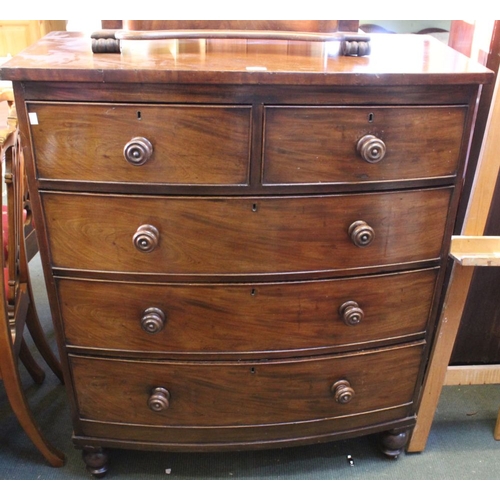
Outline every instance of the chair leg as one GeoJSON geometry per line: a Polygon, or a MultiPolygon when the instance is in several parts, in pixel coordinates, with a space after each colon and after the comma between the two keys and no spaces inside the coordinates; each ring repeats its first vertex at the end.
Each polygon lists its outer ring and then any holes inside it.
{"type": "Polygon", "coordinates": [[[22,339],[19,352],[19,357],[21,361],[36,384],[42,384],[45,378],[45,373],[35,360],[32,355],[24,339],[22,339]]]}
{"type": "Polygon", "coordinates": [[[35,344],[40,353],[47,364],[60,381],[62,383],[64,383],[61,365],[48,343],[35,306],[34,296],[31,284],[31,279],[29,273],[29,268],[27,263],[23,258],[20,264],[22,267],[27,279],[27,293],[29,298],[29,302],[26,317],[26,325],[35,344]]]}
{"type": "Polygon", "coordinates": [[[8,377],[4,375],[4,384],[7,396],[11,406],[19,422],[26,433],[36,447],[49,463],[52,467],[60,467],[64,465],[65,461],[65,455],[59,450],[49,443],[42,434],[32,415],[31,411],[28,405],[22,388],[18,370],[14,362],[12,372],[8,377]]]}
{"type": "MultiPolygon", "coordinates": [[[[30,409],[24,393],[18,368],[18,363],[14,351],[11,337],[9,323],[5,320],[7,313],[4,318],[0,320],[0,373],[10,405],[20,424],[35,446],[50,464],[55,467],[61,467],[65,462],[65,455],[47,441],[41,432],[34,418],[30,409]]],[[[4,295],[0,292],[0,299],[4,295]]],[[[22,349],[22,343],[19,348],[22,349]]]]}
{"type": "Polygon", "coordinates": [[[28,308],[26,319],[26,324],[32,338],[37,348],[49,367],[63,384],[64,384],[63,376],[61,366],[58,360],[47,342],[45,334],[39,320],[38,315],[34,306],[33,297],[30,295],[30,304],[28,308]]]}

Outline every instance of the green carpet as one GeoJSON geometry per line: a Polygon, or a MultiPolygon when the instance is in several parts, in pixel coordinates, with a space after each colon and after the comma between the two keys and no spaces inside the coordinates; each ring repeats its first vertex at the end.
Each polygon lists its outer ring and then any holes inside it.
{"type": "MultiPolygon", "coordinates": [[[[109,472],[102,481],[117,480],[347,480],[477,480],[500,480],[500,442],[493,440],[493,431],[500,403],[500,385],[484,386],[444,387],[435,419],[425,451],[417,454],[403,454],[396,460],[387,459],[378,451],[376,439],[372,436],[317,445],[272,450],[223,453],[171,453],[117,450],[111,450],[109,472]],[[349,465],[347,455],[353,456],[354,465],[349,465]]],[[[11,411],[3,387],[0,382],[0,480],[95,480],[86,471],[79,451],[74,448],[71,441],[71,424],[65,389],[48,369],[46,381],[40,386],[34,385],[25,369],[21,367],[26,393],[33,411],[47,438],[67,455],[67,464],[61,468],[50,467],[25,435],[11,411]]],[[[39,315],[53,342],[52,326],[41,280],[39,264],[35,259],[31,266],[39,315]]]]}

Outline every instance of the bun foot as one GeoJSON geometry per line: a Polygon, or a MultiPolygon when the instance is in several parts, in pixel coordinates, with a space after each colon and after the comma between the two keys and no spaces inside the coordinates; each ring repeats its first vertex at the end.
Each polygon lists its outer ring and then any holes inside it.
{"type": "Polygon", "coordinates": [[[380,435],[380,446],[381,450],[387,457],[395,459],[398,458],[401,453],[404,449],[409,439],[409,431],[397,429],[397,430],[386,431],[380,435]]]}
{"type": "Polygon", "coordinates": [[[87,471],[91,473],[94,477],[99,479],[105,476],[108,470],[108,453],[103,449],[99,447],[85,447],[82,451],[82,458],[86,465],[87,471]]]}

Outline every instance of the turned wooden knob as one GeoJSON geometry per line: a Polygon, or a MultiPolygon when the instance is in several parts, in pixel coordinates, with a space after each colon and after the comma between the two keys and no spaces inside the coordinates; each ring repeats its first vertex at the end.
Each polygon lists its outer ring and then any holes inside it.
{"type": "Polygon", "coordinates": [[[339,314],[344,322],[348,326],[354,326],[360,323],[364,317],[364,313],[357,302],[353,301],[348,301],[340,306],[339,310],[339,314]]]}
{"type": "Polygon", "coordinates": [[[158,246],[159,240],[159,232],[157,228],[149,224],[145,224],[140,226],[137,230],[133,237],[133,243],[136,249],[142,252],[147,253],[152,251],[158,246]]]}
{"type": "Polygon", "coordinates": [[[359,247],[365,247],[371,244],[375,236],[375,230],[364,221],[359,220],[352,223],[349,228],[348,231],[349,236],[354,244],[359,247]]]}
{"type": "Polygon", "coordinates": [[[158,387],[153,390],[151,395],[148,400],[148,405],[151,410],[156,412],[160,412],[165,410],[169,408],[170,394],[168,390],[162,387],[158,387]]]}
{"type": "Polygon", "coordinates": [[[371,48],[370,41],[363,41],[349,40],[347,39],[341,42],[341,51],[342,55],[347,56],[368,56],[371,52],[371,48]]]}
{"type": "Polygon", "coordinates": [[[365,135],[358,141],[357,146],[357,150],[359,154],[366,162],[371,163],[376,163],[381,161],[384,157],[386,153],[386,146],[384,142],[380,139],[373,135],[365,135]]]}
{"type": "Polygon", "coordinates": [[[332,384],[331,391],[334,395],[336,402],[340,404],[346,404],[350,402],[354,396],[355,392],[350,385],[349,381],[345,380],[340,380],[332,384]]]}
{"type": "Polygon", "coordinates": [[[154,307],[150,307],[144,311],[141,320],[141,326],[143,330],[149,334],[155,334],[159,332],[164,328],[166,316],[162,310],[154,307]]]}
{"type": "Polygon", "coordinates": [[[150,141],[143,137],[135,137],[125,145],[123,152],[125,159],[131,164],[135,166],[140,166],[144,164],[149,160],[153,153],[153,147],[150,141]]]}

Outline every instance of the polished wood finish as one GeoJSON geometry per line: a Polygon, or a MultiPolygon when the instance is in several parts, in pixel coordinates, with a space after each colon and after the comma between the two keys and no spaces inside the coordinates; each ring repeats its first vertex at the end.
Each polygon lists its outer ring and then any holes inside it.
{"type": "Polygon", "coordinates": [[[23,111],[23,132],[28,139],[29,177],[53,317],[64,360],[76,445],[84,449],[84,461],[93,475],[103,475],[108,467],[107,447],[186,451],[258,449],[274,446],[290,446],[383,432],[382,449],[389,456],[400,454],[413,426],[443,286],[445,267],[480,84],[492,79],[488,71],[429,37],[374,37],[370,57],[342,57],[337,45],[321,42],[234,40],[123,41],[122,54],[92,54],[89,41],[80,35],[55,33],[2,68],[1,75],[15,80],[16,97],[23,111]],[[404,46],[404,56],[391,59],[395,46],[404,46]]]}
{"type": "MultiPolygon", "coordinates": [[[[131,30],[127,29],[117,30],[102,30],[92,33],[92,48],[95,53],[107,53],[120,52],[120,41],[177,40],[189,39],[196,40],[200,39],[205,40],[213,39],[222,40],[258,40],[262,41],[275,40],[298,41],[311,41],[318,42],[339,41],[343,42],[346,38],[350,41],[369,42],[369,36],[362,33],[328,32],[301,31],[295,30],[290,31],[279,29],[275,30],[269,29],[265,30],[245,29],[176,29],[154,30],[131,30]],[[114,47],[101,47],[95,42],[102,40],[109,42],[115,39],[114,47]]],[[[352,52],[348,55],[369,55],[369,50],[361,54],[352,52]]]]}
{"type": "MultiPolygon", "coordinates": [[[[197,426],[189,428],[189,433],[179,432],[178,426],[130,426],[91,420],[82,420],[79,427],[83,436],[93,436],[92,442],[101,444],[104,449],[109,448],[143,449],[169,451],[237,451],[266,449],[272,447],[286,447],[318,443],[358,436],[364,432],[378,433],[394,427],[411,428],[415,422],[414,416],[408,417],[409,404],[384,410],[337,418],[333,421],[330,419],[296,422],[292,425],[266,425],[264,434],[262,426],[220,426],[203,427],[197,426]]],[[[73,438],[75,444],[81,447],[88,445],[91,440],[80,435],[73,438]]]]}
{"type": "Polygon", "coordinates": [[[212,363],[117,360],[71,356],[70,361],[81,419],[103,421],[123,426],[123,414],[127,415],[127,425],[175,427],[187,435],[183,439],[189,440],[190,426],[223,427],[235,426],[256,427],[264,425],[293,425],[297,422],[319,419],[334,419],[411,404],[415,379],[418,373],[423,344],[419,343],[403,347],[334,356],[275,361],[217,362],[212,363]],[[349,401],[338,402],[331,385],[346,378],[356,393],[349,401]],[[150,409],[152,394],[161,401],[160,408],[150,409]],[[397,364],[400,375],[397,379],[391,378],[391,372],[397,364]],[[160,388],[166,389],[171,396],[167,398],[160,388]]]}
{"type": "Polygon", "coordinates": [[[316,42],[340,42],[339,54],[351,57],[360,57],[367,56],[371,53],[370,37],[363,33],[341,32],[327,33],[273,30],[265,30],[189,29],[169,30],[140,31],[136,30],[100,30],[92,33],[92,53],[121,53],[123,49],[123,41],[149,41],[153,40],[174,41],[184,40],[209,42],[211,40],[255,40],[259,42],[281,40],[295,42],[299,41],[316,42]]]}
{"type": "Polygon", "coordinates": [[[429,108],[425,107],[341,107],[337,108],[321,107],[275,107],[266,107],[265,118],[263,173],[263,184],[285,184],[289,183],[310,184],[330,182],[369,182],[384,180],[407,179],[454,175],[457,169],[466,109],[462,107],[429,108]],[[385,150],[383,154],[370,159],[369,152],[385,150]]]}
{"type": "Polygon", "coordinates": [[[439,259],[444,235],[451,192],[449,188],[357,195],[234,198],[190,197],[118,196],[46,192],[41,195],[47,228],[51,239],[51,261],[54,268],[129,273],[151,273],[186,276],[277,275],[301,272],[330,273],[338,270],[396,265],[405,262],[431,261],[439,259]],[[349,226],[360,218],[367,218],[376,234],[371,245],[359,248],[349,236],[349,226]],[[146,252],[136,249],[134,237],[144,223],[157,229],[157,240],[151,235],[151,251],[146,252]],[[239,231],[243,224],[246,231],[239,231]]]}
{"type": "MultiPolygon", "coordinates": [[[[457,91],[461,85],[480,84],[490,81],[494,75],[485,72],[484,67],[455,52],[436,40],[418,35],[402,35],[396,39],[391,35],[372,35],[373,52],[368,58],[338,57],[338,48],[324,43],[275,41],[259,44],[252,41],[213,41],[209,44],[178,43],[172,46],[163,42],[149,42],[139,51],[136,42],[129,42],[130,46],[121,54],[93,54],[89,49],[89,40],[78,33],[53,33],[45,36],[43,41],[26,49],[19,57],[5,63],[2,68],[2,79],[15,81],[119,83],[160,84],[164,83],[213,85],[218,84],[259,84],[300,86],[305,85],[328,85],[345,87],[352,86],[417,85],[422,87],[451,84],[457,91]],[[397,45],[404,46],[404,57],[390,57],[397,45]]],[[[409,100],[407,95],[402,97],[403,102],[409,100]]],[[[163,93],[164,102],[169,98],[163,93]]]]}
{"type": "Polygon", "coordinates": [[[387,456],[394,459],[398,457],[402,452],[405,448],[408,442],[409,438],[409,431],[396,429],[396,430],[387,431],[381,434],[380,440],[380,444],[382,452],[387,456]]]}
{"type": "Polygon", "coordinates": [[[107,21],[103,21],[103,28],[107,27],[112,28],[121,28],[131,30],[173,30],[196,29],[229,30],[259,30],[263,31],[268,30],[294,31],[309,32],[319,32],[324,33],[342,31],[358,31],[359,21],[329,20],[291,20],[285,21],[279,20],[127,20],[125,21],[119,21],[112,26],[106,25],[107,21]]]}
{"type": "Polygon", "coordinates": [[[80,104],[43,103],[29,105],[29,113],[36,113],[39,125],[33,128],[34,147],[40,152],[37,158],[38,177],[49,179],[81,180],[105,182],[195,184],[244,184],[248,182],[250,153],[251,108],[247,106],[194,106],[122,105],[95,105],[90,107],[80,104]],[[139,153],[143,147],[146,151],[142,162],[134,164],[126,156],[139,153]],[[137,146],[134,142],[135,137],[141,137],[150,142],[151,151],[136,140],[137,146]],[[69,153],[73,161],[66,161],[69,153]]]}
{"type": "Polygon", "coordinates": [[[349,349],[386,343],[391,339],[395,343],[404,338],[409,340],[423,337],[436,284],[437,269],[413,272],[334,280],[239,284],[196,284],[117,283],[110,281],[94,281],[63,279],[57,281],[67,345],[74,350],[127,352],[129,356],[140,356],[144,353],[155,356],[212,358],[229,357],[236,353],[247,358],[254,356],[288,356],[293,352],[301,354],[349,349]],[[165,315],[164,328],[154,334],[146,333],[140,325],[145,310],[153,307],[160,309],[165,315]],[[363,309],[365,315],[358,326],[345,325],[340,309],[347,299],[355,300],[363,309]],[[276,329],[277,321],[282,327],[276,329]]]}
{"type": "Polygon", "coordinates": [[[108,453],[100,447],[84,446],[82,450],[82,458],[86,465],[87,470],[96,478],[103,478],[108,470],[108,464],[109,460],[108,453]]]}

